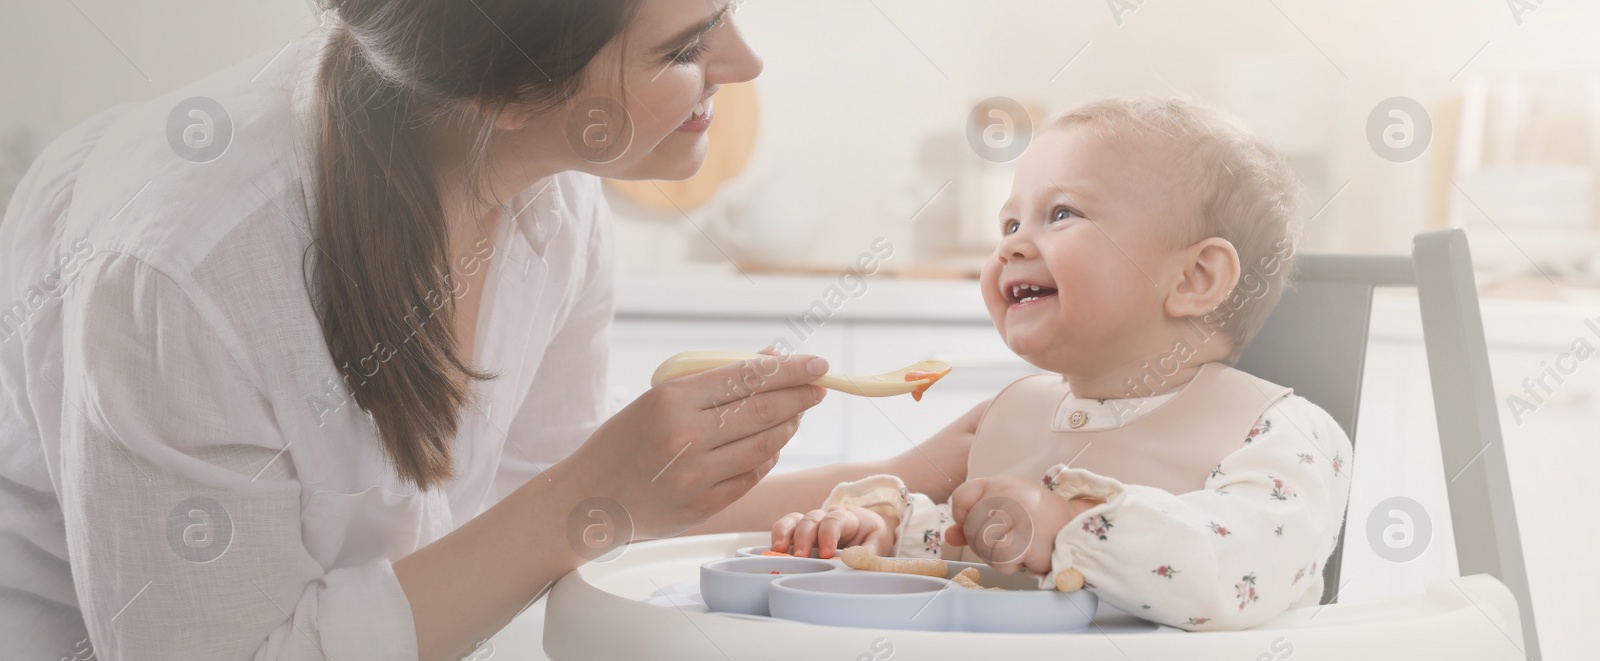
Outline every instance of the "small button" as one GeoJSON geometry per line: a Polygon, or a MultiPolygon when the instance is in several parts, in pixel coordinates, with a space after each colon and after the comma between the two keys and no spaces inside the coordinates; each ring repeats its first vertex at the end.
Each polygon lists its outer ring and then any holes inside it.
{"type": "Polygon", "coordinates": [[[1083,427],[1088,421],[1088,413],[1083,410],[1075,410],[1070,415],[1068,420],[1069,426],[1073,429],[1077,429],[1083,427]]]}

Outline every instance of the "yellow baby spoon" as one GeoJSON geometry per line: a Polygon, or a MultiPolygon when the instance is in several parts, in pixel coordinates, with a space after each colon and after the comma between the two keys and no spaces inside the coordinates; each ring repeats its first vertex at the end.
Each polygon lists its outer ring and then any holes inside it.
{"type": "MultiPolygon", "coordinates": [[[[835,374],[831,371],[811,383],[822,387],[849,394],[868,397],[884,397],[910,393],[919,401],[923,393],[934,383],[951,371],[951,366],[942,361],[931,360],[918,362],[898,370],[870,376],[852,376],[835,374]]],[[[651,379],[652,387],[669,380],[697,373],[739,361],[773,359],[770,355],[742,352],[714,351],[688,351],[671,356],[658,367],[651,379]]]]}

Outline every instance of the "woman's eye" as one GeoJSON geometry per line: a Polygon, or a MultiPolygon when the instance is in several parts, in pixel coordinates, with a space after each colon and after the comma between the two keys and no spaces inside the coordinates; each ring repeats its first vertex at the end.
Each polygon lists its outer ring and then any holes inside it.
{"type": "Polygon", "coordinates": [[[674,63],[685,64],[693,63],[699,60],[706,50],[706,44],[704,38],[697,38],[694,42],[680,51],[671,58],[674,63]]]}
{"type": "Polygon", "coordinates": [[[1015,220],[1005,221],[1003,225],[1003,234],[1008,235],[1014,233],[1020,229],[1020,223],[1015,220]]]}
{"type": "Polygon", "coordinates": [[[707,34],[723,25],[732,11],[736,9],[736,5],[730,4],[728,8],[716,15],[695,37],[693,42],[670,58],[674,63],[687,64],[698,61],[707,49],[706,38],[707,34]]]}
{"type": "Polygon", "coordinates": [[[1078,216],[1078,214],[1070,209],[1063,207],[1056,207],[1052,213],[1052,221],[1058,221],[1065,220],[1069,218],[1078,216]]]}

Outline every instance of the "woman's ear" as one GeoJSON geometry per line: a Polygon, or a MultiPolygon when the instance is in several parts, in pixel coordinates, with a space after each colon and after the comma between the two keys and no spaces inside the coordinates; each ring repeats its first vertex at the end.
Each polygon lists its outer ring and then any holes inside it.
{"type": "Polygon", "coordinates": [[[1240,260],[1234,246],[1228,240],[1218,237],[1212,237],[1201,241],[1184,250],[1183,257],[1183,269],[1176,287],[1169,293],[1165,306],[1167,315],[1180,318],[1199,317],[1209,313],[1225,300],[1238,283],[1241,271],[1240,260]]]}
{"type": "MultiPolygon", "coordinates": [[[[502,131],[514,131],[520,129],[528,123],[535,115],[531,107],[519,104],[506,104],[498,113],[493,116],[495,128],[502,131]]],[[[469,102],[474,112],[487,116],[490,112],[487,107],[481,100],[474,99],[469,102]]]]}

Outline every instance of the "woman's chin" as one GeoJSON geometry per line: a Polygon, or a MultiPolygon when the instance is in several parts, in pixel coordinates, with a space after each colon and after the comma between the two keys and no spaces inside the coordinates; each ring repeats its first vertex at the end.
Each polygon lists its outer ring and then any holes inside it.
{"type": "Polygon", "coordinates": [[[688,179],[698,173],[704,164],[704,158],[684,159],[670,165],[663,170],[655,179],[673,181],[679,181],[688,179]]]}
{"type": "Polygon", "coordinates": [[[705,161],[707,151],[702,140],[697,144],[682,146],[669,144],[670,140],[662,143],[643,160],[619,176],[613,175],[608,177],[613,179],[678,181],[690,178],[700,170],[705,161]]]}

